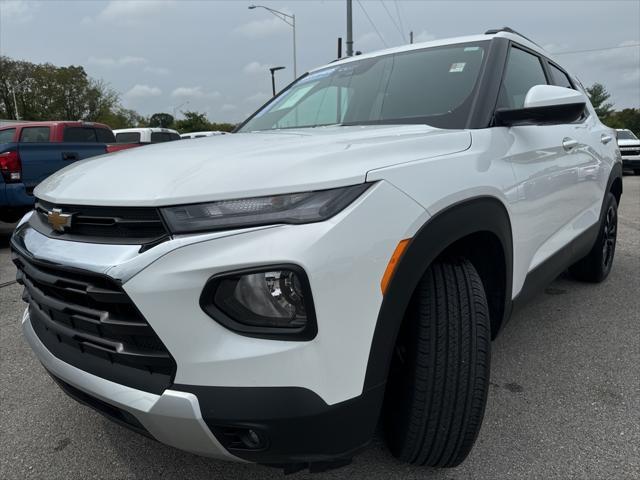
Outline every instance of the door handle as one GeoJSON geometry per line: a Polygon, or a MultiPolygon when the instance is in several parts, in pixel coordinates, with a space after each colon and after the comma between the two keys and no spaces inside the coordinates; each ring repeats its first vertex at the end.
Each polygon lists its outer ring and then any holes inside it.
{"type": "Polygon", "coordinates": [[[611,135],[606,134],[602,134],[601,137],[601,141],[603,144],[607,144],[613,139],[611,135]]]}
{"type": "Polygon", "coordinates": [[[79,158],[78,153],[76,152],[62,152],[62,159],[68,161],[77,161],[79,158]]]}
{"type": "Polygon", "coordinates": [[[578,143],[577,140],[567,137],[565,137],[562,142],[562,145],[565,151],[569,151],[576,147],[577,147],[578,143]]]}

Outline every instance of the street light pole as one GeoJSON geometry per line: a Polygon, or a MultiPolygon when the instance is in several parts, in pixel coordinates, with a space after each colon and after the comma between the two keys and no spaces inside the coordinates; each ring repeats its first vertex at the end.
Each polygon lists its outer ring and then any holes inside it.
{"type": "Polygon", "coordinates": [[[275,77],[274,72],[280,70],[285,69],[285,67],[284,66],[280,66],[278,67],[273,67],[269,68],[270,73],[271,73],[272,87],[272,91],[274,98],[276,94],[275,80],[275,77]]]}
{"type": "Polygon", "coordinates": [[[28,79],[26,79],[16,85],[12,86],[10,84],[9,88],[11,89],[14,106],[16,120],[20,120],[20,118],[18,106],[15,93],[16,88],[18,88],[28,81],[28,79]]]}
{"type": "Polygon", "coordinates": [[[293,31],[293,73],[294,81],[297,77],[297,65],[296,42],[296,28],[295,15],[290,15],[286,13],[261,5],[249,5],[248,9],[262,8],[268,11],[278,18],[283,21],[287,24],[292,27],[293,31]]]}

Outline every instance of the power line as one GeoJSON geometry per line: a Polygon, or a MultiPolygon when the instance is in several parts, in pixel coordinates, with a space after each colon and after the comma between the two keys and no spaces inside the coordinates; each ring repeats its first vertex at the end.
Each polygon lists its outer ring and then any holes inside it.
{"type": "Polygon", "coordinates": [[[396,12],[401,29],[404,32],[405,29],[402,21],[402,17],[400,11],[399,2],[398,0],[394,0],[395,8],[396,8],[396,12]]]}
{"type": "Polygon", "coordinates": [[[406,43],[407,41],[404,33],[400,27],[392,16],[385,3],[384,4],[384,0],[380,0],[380,2],[384,8],[388,16],[393,24],[400,34],[403,41],[406,43]]]}
{"type": "Polygon", "coordinates": [[[357,2],[360,7],[367,18],[372,27],[379,37],[385,47],[388,47],[388,45],[381,34],[373,21],[362,4],[360,0],[357,0],[357,2]]]}
{"type": "Polygon", "coordinates": [[[612,50],[623,48],[640,47],[640,43],[636,44],[617,46],[591,49],[571,51],[567,51],[555,53],[550,53],[555,56],[560,55],[583,53],[612,50]]]}

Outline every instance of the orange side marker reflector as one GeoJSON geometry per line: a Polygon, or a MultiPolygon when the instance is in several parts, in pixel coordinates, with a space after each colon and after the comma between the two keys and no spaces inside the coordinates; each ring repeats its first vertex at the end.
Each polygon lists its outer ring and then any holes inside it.
{"type": "Polygon", "coordinates": [[[385,295],[389,284],[391,280],[396,269],[397,265],[402,257],[411,239],[404,239],[399,242],[394,251],[389,261],[381,280],[381,286],[382,294],[385,295]]]}

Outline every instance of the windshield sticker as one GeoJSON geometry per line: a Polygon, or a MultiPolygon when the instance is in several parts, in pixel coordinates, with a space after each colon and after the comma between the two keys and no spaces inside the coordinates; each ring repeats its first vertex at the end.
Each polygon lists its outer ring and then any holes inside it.
{"type": "Polygon", "coordinates": [[[464,50],[466,52],[471,51],[475,51],[479,50],[480,47],[478,46],[471,46],[469,47],[465,47],[464,50]]]}
{"type": "Polygon", "coordinates": [[[464,68],[466,64],[465,62],[461,62],[459,63],[453,63],[450,68],[449,71],[450,73],[463,72],[464,68]]]}

